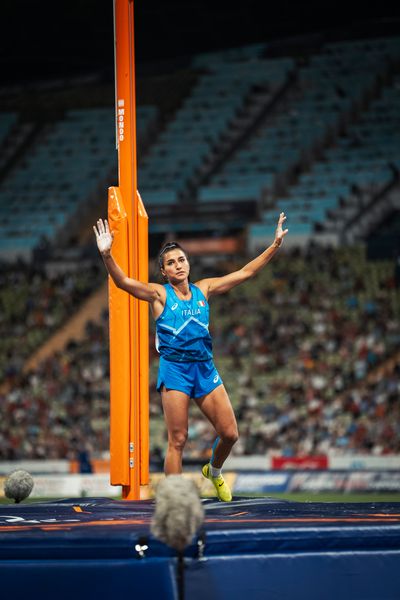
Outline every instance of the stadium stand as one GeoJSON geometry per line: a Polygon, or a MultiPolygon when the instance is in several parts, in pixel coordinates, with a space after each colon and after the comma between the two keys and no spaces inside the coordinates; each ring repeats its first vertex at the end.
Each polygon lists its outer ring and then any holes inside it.
{"type": "Polygon", "coordinates": [[[0,144],[2,144],[10,132],[12,128],[15,124],[17,120],[17,113],[2,113],[0,116],[0,144]]]}
{"type": "Polygon", "coordinates": [[[82,302],[106,279],[101,264],[87,260],[82,253],[79,260],[81,266],[69,271],[51,273],[46,267],[46,261],[35,260],[34,264],[20,262],[16,265],[2,264],[0,276],[0,333],[2,341],[0,348],[0,381],[5,377],[21,370],[26,359],[77,311],[82,302]]]}
{"type": "MultiPolygon", "coordinates": [[[[355,214],[361,202],[364,206],[396,180],[397,173],[394,167],[398,152],[398,78],[394,72],[399,60],[400,38],[383,40],[373,40],[327,44],[319,54],[311,56],[308,64],[299,70],[299,87],[302,91],[299,98],[291,103],[287,114],[282,115],[279,120],[289,137],[289,146],[297,153],[297,162],[300,167],[295,184],[287,181],[285,194],[277,189],[269,208],[262,211],[260,221],[249,227],[249,236],[260,243],[271,226],[277,210],[290,211],[292,240],[298,241],[301,236],[308,237],[318,231],[343,232],[347,220],[355,214]],[[381,117],[384,110],[389,115],[386,125],[381,117]]],[[[274,139],[276,132],[273,127],[265,127],[265,140],[274,139]]],[[[279,146],[284,156],[286,146],[280,142],[279,146]]],[[[263,156],[260,152],[255,152],[253,158],[263,156]]],[[[284,160],[278,157],[278,165],[284,164],[284,160]]]]}
{"type": "MultiPolygon", "coordinates": [[[[194,191],[206,174],[213,169],[224,154],[240,137],[244,128],[253,124],[265,104],[269,104],[285,84],[293,65],[293,60],[289,58],[266,60],[259,56],[262,45],[243,49],[243,53],[228,53],[218,58],[214,55],[201,56],[193,64],[199,69],[197,81],[156,141],[147,156],[140,162],[139,185],[149,207],[150,216],[165,212],[156,209],[160,206],[174,206],[183,210],[195,195],[194,191]]],[[[249,188],[252,184],[248,182],[247,189],[240,190],[240,186],[236,185],[236,199],[249,200],[249,188]]]]}
{"type": "MultiPolygon", "coordinates": [[[[45,236],[50,243],[55,240],[59,242],[70,228],[75,229],[74,221],[83,219],[93,204],[109,185],[114,184],[117,178],[116,165],[114,111],[113,107],[93,109],[71,109],[60,119],[44,126],[25,150],[24,154],[7,173],[0,185],[0,221],[3,232],[0,242],[1,257],[20,255],[26,258],[45,236]]],[[[145,140],[157,119],[157,108],[149,106],[138,109],[138,140],[145,140]]]]}
{"type": "MultiPolygon", "coordinates": [[[[196,56],[190,64],[195,73],[192,86],[183,93],[177,110],[161,115],[157,106],[138,106],[138,135],[146,150],[139,158],[139,189],[150,216],[150,237],[221,235],[234,229],[248,241],[242,257],[225,256],[226,264],[219,264],[215,255],[193,266],[193,277],[218,274],[237,267],[272,239],[278,211],[286,211],[290,234],[278,257],[251,283],[212,303],[212,330],[217,364],[239,417],[241,438],[234,451],[238,455],[280,453],[287,455],[317,453],[381,455],[399,453],[398,389],[400,384],[399,279],[390,249],[377,261],[369,262],[365,244],[333,248],[325,240],[336,242],[350,223],[392,193],[398,194],[399,142],[400,37],[320,43],[299,57],[286,52],[272,55],[266,43],[196,56]]],[[[0,459],[73,457],[84,439],[97,457],[108,454],[109,400],[108,312],[97,322],[88,321],[86,338],[78,344],[72,340],[65,348],[26,373],[23,368],[30,355],[78,309],[84,299],[106,281],[105,273],[96,251],[84,256],[71,250],[71,260],[85,269],[56,268],[61,232],[69,222],[71,234],[78,234],[77,214],[117,179],[113,108],[77,109],[24,129],[16,113],[4,113],[0,121],[0,148],[9,144],[12,132],[21,126],[21,141],[6,160],[0,174],[1,256],[41,256],[35,268],[24,262],[1,265],[0,330],[3,342],[0,354],[0,401],[3,407],[0,425],[0,459]],[[47,238],[51,248],[38,244],[47,238]]],[[[165,444],[162,411],[155,385],[157,362],[151,326],[151,453],[159,467],[165,444]]],[[[210,428],[194,409],[186,459],[201,460],[208,455],[212,441],[210,428]]],[[[389,217],[392,240],[398,230],[398,212],[389,217]]],[[[382,222],[369,220],[368,234],[382,222]]]]}
{"type": "Polygon", "coordinates": [[[17,112],[7,112],[5,111],[0,113],[0,174],[5,172],[11,162],[27,141],[35,128],[35,123],[28,121],[20,121],[19,116],[17,112]]]}
{"type": "Polygon", "coordinates": [[[357,214],[361,208],[370,203],[371,199],[381,193],[397,180],[398,174],[395,166],[398,161],[400,133],[399,124],[399,81],[397,76],[390,88],[384,88],[382,96],[372,102],[369,109],[363,112],[358,121],[346,128],[346,132],[336,140],[335,145],[324,151],[322,159],[313,165],[311,171],[300,176],[298,183],[290,187],[290,197],[279,199],[278,206],[284,210],[288,210],[293,216],[311,214],[314,224],[324,224],[324,230],[342,231],[347,221],[357,214]]]}
{"type": "MultiPolygon", "coordinates": [[[[394,453],[400,451],[394,414],[400,375],[399,360],[395,361],[385,378],[370,379],[373,374],[400,351],[399,292],[396,288],[392,261],[368,262],[363,246],[335,250],[311,245],[307,249],[285,250],[254,281],[231,292],[228,299],[216,297],[212,302],[212,330],[217,365],[239,417],[241,439],[234,452],[239,455],[281,452],[287,455],[302,453],[394,453]]],[[[64,351],[49,357],[35,369],[23,375],[20,364],[12,370],[10,360],[1,395],[4,416],[0,426],[0,456],[4,459],[52,457],[65,458],[72,456],[83,439],[89,443],[93,456],[103,457],[108,450],[109,402],[108,319],[106,310],[100,322],[88,322],[86,338],[78,343],[71,341],[64,351]]],[[[153,461],[159,465],[165,445],[161,404],[155,386],[158,360],[154,346],[154,329],[152,325],[151,336],[151,440],[153,461]]],[[[193,406],[187,460],[203,459],[208,454],[212,441],[210,428],[193,406]]],[[[60,290],[69,289],[69,298],[77,294],[78,281],[69,277],[60,290]]],[[[49,286],[47,281],[36,278],[37,298],[43,298],[49,286]]],[[[194,262],[193,277],[202,277],[208,271],[194,262]]],[[[25,339],[19,331],[22,323],[19,319],[13,326],[14,338],[25,339]]],[[[224,272],[229,266],[221,264],[214,273],[224,272]]]]}

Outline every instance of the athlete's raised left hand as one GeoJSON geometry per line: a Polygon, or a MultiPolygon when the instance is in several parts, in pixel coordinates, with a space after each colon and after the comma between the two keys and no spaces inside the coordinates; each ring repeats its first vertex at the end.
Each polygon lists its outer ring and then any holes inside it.
{"type": "Polygon", "coordinates": [[[282,243],[284,236],[288,233],[288,229],[283,230],[282,227],[283,224],[286,219],[284,212],[281,212],[279,216],[278,222],[275,234],[274,245],[279,247],[282,243]]]}

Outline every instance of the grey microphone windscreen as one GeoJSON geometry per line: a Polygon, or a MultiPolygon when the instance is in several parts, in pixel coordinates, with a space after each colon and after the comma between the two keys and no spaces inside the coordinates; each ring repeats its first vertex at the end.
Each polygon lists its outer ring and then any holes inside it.
{"type": "Polygon", "coordinates": [[[200,498],[198,489],[193,481],[181,475],[169,475],[158,484],[156,491],[156,499],[155,510],[151,525],[151,531],[155,537],[180,552],[191,543],[193,537],[204,521],[204,510],[200,498]]]}
{"type": "Polygon", "coordinates": [[[29,496],[34,486],[34,481],[31,474],[24,470],[20,469],[11,472],[6,479],[4,483],[4,492],[6,497],[10,499],[14,499],[17,504],[29,496]]]}

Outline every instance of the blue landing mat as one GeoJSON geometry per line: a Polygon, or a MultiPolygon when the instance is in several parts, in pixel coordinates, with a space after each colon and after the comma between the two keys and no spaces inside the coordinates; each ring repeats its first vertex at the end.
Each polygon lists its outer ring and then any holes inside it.
{"type": "MultiPolygon", "coordinates": [[[[247,596],[248,600],[275,599],[290,600],[400,600],[400,503],[304,503],[274,500],[266,498],[244,498],[225,505],[213,500],[204,500],[205,517],[203,537],[205,542],[203,558],[198,557],[197,535],[185,551],[185,599],[234,600],[247,596]]],[[[128,502],[97,498],[78,498],[51,502],[0,506],[0,579],[3,593],[11,596],[16,600],[26,598],[27,592],[41,600],[57,596],[57,600],[118,598],[127,595],[131,598],[168,600],[178,598],[176,582],[176,552],[150,535],[150,525],[154,510],[154,501],[128,502]],[[141,541],[149,547],[142,559],[134,548],[141,541]]]]}

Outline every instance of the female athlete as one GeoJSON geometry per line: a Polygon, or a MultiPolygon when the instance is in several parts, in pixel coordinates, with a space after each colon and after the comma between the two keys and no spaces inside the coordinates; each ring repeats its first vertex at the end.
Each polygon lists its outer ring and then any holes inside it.
{"type": "Polygon", "coordinates": [[[211,337],[209,331],[209,297],[225,293],[255,276],[274,256],[289,230],[281,228],[287,216],[282,212],[279,217],[273,243],[258,256],[240,269],[221,277],[203,279],[193,284],[189,281],[190,263],[184,250],[177,242],[170,242],[164,245],[159,254],[160,270],[167,284],[145,283],[128,277],[117,264],[111,254],[113,235],[107,222],[99,219],[93,228],[98,248],[107,270],[117,287],[140,299],[149,303],[156,325],[156,346],[160,356],[157,389],[161,394],[163,410],[168,434],[168,443],[164,467],[166,475],[182,473],[182,456],[188,433],[188,416],[190,399],[194,400],[215,430],[217,437],[210,462],[202,467],[202,474],[212,482],[221,501],[232,501],[232,494],[221,473],[222,467],[238,437],[238,427],[232,406],[225,387],[213,362],[211,337]]]}

